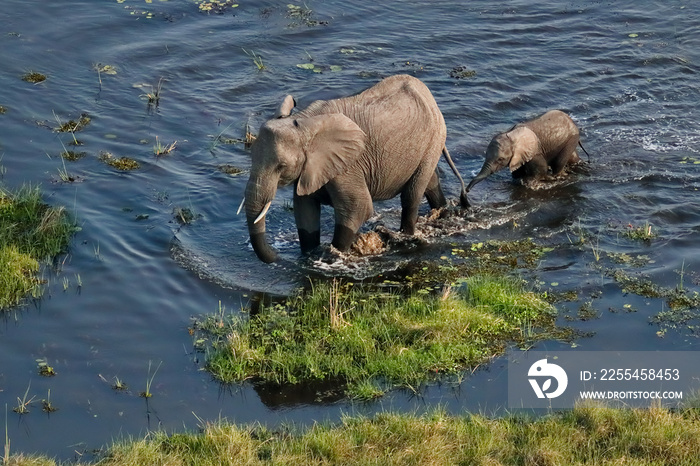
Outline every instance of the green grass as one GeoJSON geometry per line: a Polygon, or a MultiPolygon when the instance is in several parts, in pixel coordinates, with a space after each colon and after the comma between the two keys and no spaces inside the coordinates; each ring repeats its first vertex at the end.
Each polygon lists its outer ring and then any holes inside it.
{"type": "Polygon", "coordinates": [[[219,380],[226,383],[239,383],[248,379],[281,385],[290,384],[308,385],[313,389],[314,383],[334,382],[348,395],[359,398],[374,398],[395,387],[401,387],[416,391],[426,383],[448,374],[457,375],[467,368],[475,366],[502,352],[508,342],[523,342],[538,337],[533,328],[553,326],[554,309],[536,294],[526,290],[520,280],[504,276],[475,276],[462,280],[459,289],[449,289],[441,297],[419,292],[407,297],[398,294],[376,293],[337,283],[315,285],[311,291],[289,298],[286,302],[265,308],[248,318],[226,315],[224,311],[195,322],[195,338],[201,345],[202,337],[213,342],[207,356],[206,368],[219,380]]]}
{"type": "Polygon", "coordinates": [[[109,152],[103,151],[98,157],[99,160],[121,171],[127,171],[136,170],[140,168],[140,163],[134,159],[127,157],[122,157],[118,158],[109,152]]]}
{"type": "Polygon", "coordinates": [[[40,295],[40,281],[37,275],[39,271],[39,262],[51,258],[64,251],[77,227],[69,218],[64,207],[51,207],[43,203],[40,190],[34,187],[23,187],[14,193],[0,188],[0,310],[19,304],[24,297],[29,294],[36,296],[40,295]]]}
{"type": "Polygon", "coordinates": [[[34,84],[40,83],[46,80],[47,76],[41,73],[33,71],[29,71],[22,76],[22,80],[34,84]]]}
{"type": "Polygon", "coordinates": [[[624,231],[624,235],[633,240],[650,241],[658,236],[658,233],[652,229],[652,225],[648,221],[642,226],[636,226],[629,225],[629,229],[624,231]]]}
{"type": "MultiPolygon", "coordinates": [[[[99,465],[252,465],[273,464],[296,465],[368,464],[385,465],[556,465],[700,465],[700,412],[693,408],[673,411],[658,407],[643,409],[615,409],[593,404],[583,404],[570,411],[555,413],[536,419],[515,415],[494,419],[479,415],[452,416],[439,409],[422,415],[383,413],[372,418],[347,416],[337,425],[318,424],[306,429],[271,430],[259,425],[239,426],[222,421],[203,424],[199,433],[150,433],[144,439],[125,441],[112,445],[99,461],[99,465]]],[[[53,461],[40,457],[24,457],[10,456],[10,464],[21,466],[38,464],[55,465],[53,461]]]]}

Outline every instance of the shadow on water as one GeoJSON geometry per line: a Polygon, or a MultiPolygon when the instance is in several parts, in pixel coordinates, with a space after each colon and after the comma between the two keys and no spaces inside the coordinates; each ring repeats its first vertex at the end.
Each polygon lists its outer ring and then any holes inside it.
{"type": "MultiPolygon", "coordinates": [[[[613,10],[598,1],[499,4],[485,1],[376,3],[308,2],[302,16],[288,5],[245,3],[218,13],[201,11],[196,1],[145,3],[141,1],[46,3],[4,0],[0,15],[0,181],[11,189],[26,183],[41,185],[48,203],[67,206],[82,228],[57,267],[45,269],[45,296],[38,302],[4,313],[0,333],[0,405],[9,405],[8,432],[14,451],[43,452],[65,459],[127,435],[142,436],[150,429],[181,430],[221,416],[237,422],[300,423],[339,419],[343,412],[373,413],[383,409],[420,410],[440,403],[456,414],[467,410],[503,413],[506,401],[506,360],[524,356],[516,348],[460,381],[431,384],[419,395],[395,390],[376,402],[359,405],[336,397],[333,385],[306,391],[247,383],[222,389],[204,370],[187,329],[191,318],[223,309],[232,314],[283,298],[313,279],[336,277],[365,282],[401,281],[420,264],[449,264],[453,251],[492,241],[528,240],[552,250],[526,273],[534,288],[552,294],[574,291],[577,299],[557,303],[561,323],[594,335],[574,342],[542,341],[537,348],[580,350],[698,350],[696,308],[659,322],[658,315],[669,310],[668,297],[650,297],[628,292],[624,286],[647,279],[669,291],[682,284],[690,295],[700,288],[697,235],[700,230],[700,121],[697,117],[699,46],[692,6],[647,1],[623,3],[613,10]],[[551,108],[569,109],[592,159],[564,179],[536,189],[515,185],[506,171],[495,174],[469,193],[474,207],[464,212],[453,205],[435,213],[423,206],[416,238],[399,235],[400,213],[397,200],[375,204],[376,214],[363,228],[362,253],[338,254],[331,250],[332,210],[323,210],[322,249],[308,258],[299,254],[289,188],[279,190],[269,212],[267,231],[282,260],[273,266],[258,261],[249,245],[244,216],[234,215],[245,190],[250,157],[243,144],[248,127],[256,128],[272,114],[285,94],[293,94],[302,108],[316,99],[356,94],[385,76],[410,73],[425,81],[443,112],[448,130],[447,146],[466,180],[480,169],[487,143],[495,134],[551,108]],[[86,113],[91,123],[75,134],[85,155],[74,162],[60,157],[72,134],[54,132],[56,116],[66,121],[86,113]],[[50,394],[59,411],[45,417],[37,404],[27,416],[10,411],[28,387],[37,400],[50,394]],[[146,406],[140,397],[150,364],[162,362],[146,406]],[[105,162],[104,153],[138,162],[139,168],[127,172],[105,162]],[[37,359],[47,359],[58,376],[41,378],[36,371],[37,359]],[[31,69],[48,77],[33,85],[20,78],[31,69]],[[156,146],[178,142],[168,155],[155,157],[156,146]],[[109,384],[116,376],[131,388],[118,393],[109,384]],[[656,237],[636,240],[633,234],[650,228],[656,237]],[[191,212],[187,222],[178,223],[175,212],[191,212]],[[147,101],[160,81],[157,103],[147,101]]],[[[441,177],[448,199],[460,191],[452,176],[441,177]]]]}

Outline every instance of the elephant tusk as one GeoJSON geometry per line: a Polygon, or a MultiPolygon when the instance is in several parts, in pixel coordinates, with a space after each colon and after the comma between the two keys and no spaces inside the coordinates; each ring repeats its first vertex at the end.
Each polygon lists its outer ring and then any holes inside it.
{"type": "Polygon", "coordinates": [[[237,211],[236,215],[239,215],[245,203],[245,198],[244,196],[239,207],[237,211]]]}
{"type": "Polygon", "coordinates": [[[263,219],[269,209],[271,205],[271,201],[269,201],[265,206],[261,212],[258,216],[253,223],[256,224],[262,219],[263,219]]]}

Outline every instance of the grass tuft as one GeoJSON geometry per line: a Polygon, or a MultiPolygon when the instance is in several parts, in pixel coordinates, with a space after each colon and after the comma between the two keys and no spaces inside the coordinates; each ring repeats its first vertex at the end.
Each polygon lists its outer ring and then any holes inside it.
{"type": "Polygon", "coordinates": [[[47,76],[41,73],[34,71],[29,71],[22,76],[22,80],[29,83],[36,84],[40,83],[46,80],[47,76]]]}
{"type": "Polygon", "coordinates": [[[157,135],[156,137],[156,142],[153,148],[154,155],[157,157],[165,156],[171,153],[176,147],[178,141],[175,141],[167,145],[163,145],[159,140],[157,135]]]}
{"type": "Polygon", "coordinates": [[[24,187],[14,193],[0,188],[0,310],[19,304],[24,297],[29,294],[36,297],[40,296],[40,281],[37,275],[39,268],[39,262],[57,255],[65,250],[72,236],[78,229],[69,218],[63,207],[50,207],[42,202],[40,189],[32,187],[24,187]]]}
{"type": "Polygon", "coordinates": [[[246,55],[247,55],[252,59],[254,64],[258,70],[258,71],[262,71],[267,68],[264,64],[261,56],[253,51],[247,51],[246,49],[242,49],[246,55]]]}
{"type": "Polygon", "coordinates": [[[20,253],[15,245],[5,245],[0,248],[0,309],[4,309],[18,304],[23,297],[29,294],[37,295],[40,283],[36,275],[39,269],[38,261],[27,254],[20,253]]]}
{"type": "Polygon", "coordinates": [[[645,222],[645,224],[641,226],[628,225],[628,229],[624,231],[624,235],[631,239],[649,242],[650,241],[658,236],[658,233],[654,230],[649,222],[645,222]]]}
{"type": "Polygon", "coordinates": [[[134,159],[126,157],[122,157],[118,158],[108,152],[104,151],[99,154],[98,159],[108,165],[121,171],[130,171],[135,170],[140,168],[140,163],[134,159]]]}
{"type": "Polygon", "coordinates": [[[310,384],[336,382],[345,387],[346,394],[357,398],[371,399],[394,387],[403,387],[414,391],[442,374],[454,374],[481,363],[502,350],[507,342],[532,337],[531,328],[553,325],[553,308],[534,293],[525,290],[521,281],[506,277],[478,276],[465,279],[466,291],[448,292],[441,297],[418,293],[407,297],[396,294],[379,294],[337,282],[314,285],[311,291],[291,297],[284,303],[266,307],[248,318],[221,313],[195,322],[194,329],[196,342],[208,338],[212,343],[205,367],[219,380],[230,383],[253,379],[275,384],[310,384]]]}

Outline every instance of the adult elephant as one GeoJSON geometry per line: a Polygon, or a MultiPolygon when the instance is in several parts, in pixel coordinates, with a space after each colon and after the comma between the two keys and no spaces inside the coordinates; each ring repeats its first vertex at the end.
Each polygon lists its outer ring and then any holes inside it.
{"type": "Polygon", "coordinates": [[[294,184],[294,213],[302,252],[309,252],[320,244],[320,223],[321,203],[333,206],[335,214],[335,227],[332,244],[341,251],[347,250],[353,242],[360,227],[373,213],[373,201],[390,199],[400,194],[402,207],[401,230],[407,234],[414,234],[419,205],[424,194],[433,209],[447,205],[436,169],[441,152],[462,184],[461,202],[464,207],[468,205],[463,181],[445,148],[446,128],[443,117],[429,89],[419,79],[406,75],[397,75],[385,79],[361,93],[354,96],[332,100],[314,102],[302,111],[291,115],[295,102],[291,95],[285,98],[273,119],[263,124],[252,147],[252,166],[244,200],[251,243],[259,259],[267,263],[276,261],[277,253],[268,243],[265,233],[265,217],[278,187],[294,184]]]}
{"type": "Polygon", "coordinates": [[[492,174],[508,166],[514,179],[520,179],[525,183],[546,178],[550,170],[554,176],[560,174],[566,166],[581,162],[576,150],[577,144],[585,151],[580,142],[578,128],[567,114],[558,110],[551,110],[536,118],[517,124],[509,130],[494,136],[487,149],[484,163],[481,170],[470,182],[467,188],[467,192],[475,185],[492,174]]]}

